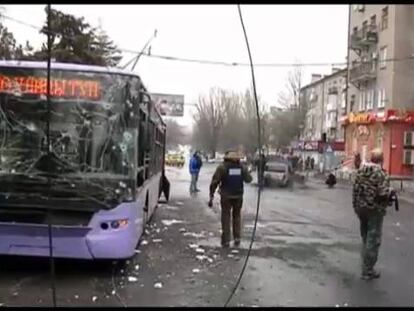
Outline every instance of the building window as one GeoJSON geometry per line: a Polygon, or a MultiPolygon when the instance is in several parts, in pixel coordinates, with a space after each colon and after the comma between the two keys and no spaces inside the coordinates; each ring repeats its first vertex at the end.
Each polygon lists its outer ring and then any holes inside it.
{"type": "Polygon", "coordinates": [[[388,6],[387,6],[382,9],[381,24],[381,30],[383,30],[387,29],[388,25],[388,6]]]}
{"type": "Polygon", "coordinates": [[[379,89],[378,92],[377,103],[377,107],[380,108],[384,108],[386,104],[387,99],[386,98],[385,89],[379,89]]]}
{"type": "Polygon", "coordinates": [[[355,95],[353,95],[355,94],[351,95],[350,104],[350,112],[354,111],[355,103],[355,95]]]}
{"type": "Polygon", "coordinates": [[[341,95],[341,108],[344,109],[346,108],[346,95],[347,94],[343,93],[341,95]]]}
{"type": "Polygon", "coordinates": [[[367,33],[368,25],[368,21],[364,21],[362,25],[362,36],[365,37],[367,33]]]}
{"type": "Polygon", "coordinates": [[[364,111],[365,109],[365,99],[366,101],[365,91],[361,91],[363,92],[360,92],[359,101],[359,111],[364,111]]]}
{"type": "Polygon", "coordinates": [[[372,15],[370,19],[370,24],[373,26],[377,25],[376,24],[376,15],[372,15]]]}
{"type": "Polygon", "coordinates": [[[387,51],[387,47],[385,46],[380,49],[380,60],[379,64],[381,69],[387,68],[386,67],[387,51]]]}
{"type": "Polygon", "coordinates": [[[373,90],[369,90],[368,92],[367,90],[366,97],[366,109],[368,110],[372,110],[373,108],[374,91],[373,90]]]}

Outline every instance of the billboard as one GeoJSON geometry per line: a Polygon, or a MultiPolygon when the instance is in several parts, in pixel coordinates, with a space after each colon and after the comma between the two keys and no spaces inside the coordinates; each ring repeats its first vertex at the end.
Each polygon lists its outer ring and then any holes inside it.
{"type": "Polygon", "coordinates": [[[184,114],[184,95],[166,94],[155,93],[151,93],[151,98],[155,104],[156,107],[162,116],[167,116],[182,117],[184,114]]]}

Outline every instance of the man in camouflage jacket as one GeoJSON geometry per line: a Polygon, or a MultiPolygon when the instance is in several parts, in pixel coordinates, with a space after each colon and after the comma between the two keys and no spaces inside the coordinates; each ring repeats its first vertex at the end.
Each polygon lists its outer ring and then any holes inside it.
{"type": "Polygon", "coordinates": [[[390,191],[389,175],[382,169],[383,157],[382,149],[374,149],[371,154],[371,161],[363,165],[358,169],[353,187],[353,207],[360,221],[360,231],[363,245],[361,254],[362,260],[362,279],[369,280],[380,277],[380,273],[373,268],[376,263],[381,242],[383,219],[386,213],[390,191]]]}

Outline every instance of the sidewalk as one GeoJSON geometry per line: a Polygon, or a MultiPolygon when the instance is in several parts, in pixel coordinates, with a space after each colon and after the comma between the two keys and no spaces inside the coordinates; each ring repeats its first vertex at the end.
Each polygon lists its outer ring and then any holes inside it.
{"type": "MultiPolygon", "coordinates": [[[[396,190],[398,194],[398,198],[407,202],[407,203],[414,204],[414,196],[413,198],[414,190],[414,181],[409,181],[403,180],[403,190],[401,190],[401,181],[391,180],[391,186],[396,190]]],[[[342,178],[337,175],[337,180],[339,184],[347,185],[351,188],[353,178],[352,175],[348,175],[344,178],[342,178]]],[[[309,176],[309,180],[318,180],[318,182],[324,182],[326,176],[317,172],[313,172],[313,174],[309,176]]]]}

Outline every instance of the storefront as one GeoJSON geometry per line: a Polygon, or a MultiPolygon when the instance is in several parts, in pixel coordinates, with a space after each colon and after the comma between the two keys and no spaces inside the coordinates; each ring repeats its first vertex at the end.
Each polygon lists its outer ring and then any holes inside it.
{"type": "Polygon", "coordinates": [[[298,156],[299,155],[304,162],[307,157],[313,158],[315,161],[315,168],[321,171],[329,170],[333,169],[339,165],[344,156],[344,142],[339,141],[327,142],[313,140],[311,141],[297,141],[292,144],[292,148],[298,156]]]}
{"type": "Polygon", "coordinates": [[[356,114],[352,113],[342,119],[342,123],[345,128],[345,151],[347,157],[351,157],[357,152],[359,152],[363,161],[369,160],[369,154],[372,149],[377,148],[381,148],[384,153],[384,167],[392,176],[406,176],[408,177],[413,175],[414,156],[414,112],[390,110],[374,113],[360,113],[356,114]]]}

